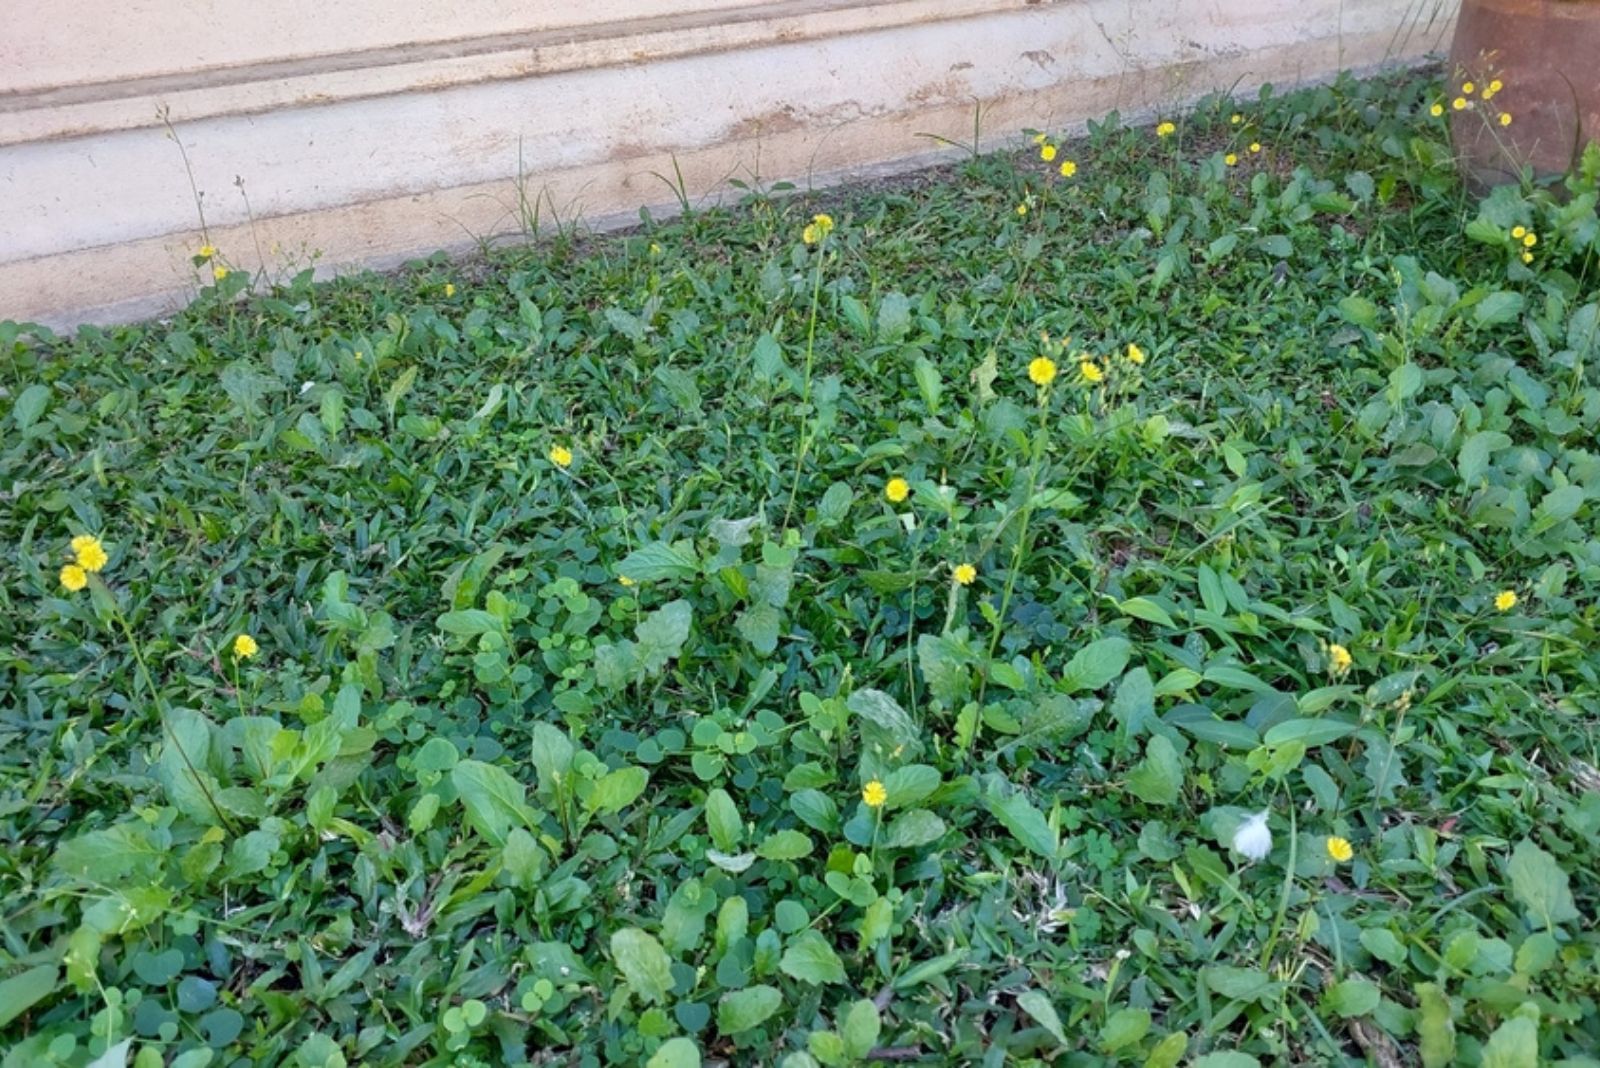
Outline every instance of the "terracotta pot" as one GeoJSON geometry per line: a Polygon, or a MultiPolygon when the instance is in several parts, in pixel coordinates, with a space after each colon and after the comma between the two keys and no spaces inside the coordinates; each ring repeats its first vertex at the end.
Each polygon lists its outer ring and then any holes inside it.
{"type": "Polygon", "coordinates": [[[1519,167],[1530,164],[1539,178],[1566,174],[1586,143],[1600,138],[1600,0],[1462,0],[1449,61],[1444,104],[1450,115],[1452,138],[1470,178],[1484,186],[1517,181],[1519,167]],[[1498,78],[1503,88],[1486,102],[1481,92],[1498,78]],[[1458,96],[1472,100],[1470,108],[1457,111],[1451,105],[1458,96]],[[1461,92],[1464,81],[1474,85],[1471,95],[1461,92]],[[1500,115],[1511,115],[1509,125],[1501,125],[1500,115]]]}

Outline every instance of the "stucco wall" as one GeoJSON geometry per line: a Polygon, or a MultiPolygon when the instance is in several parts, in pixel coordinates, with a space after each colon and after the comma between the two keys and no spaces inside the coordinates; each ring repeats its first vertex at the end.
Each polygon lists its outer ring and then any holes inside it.
{"type": "Polygon", "coordinates": [[[439,248],[461,249],[521,231],[527,202],[598,225],[635,219],[641,204],[669,210],[675,195],[656,175],[681,169],[692,197],[716,196],[730,177],[820,185],[856,173],[913,167],[941,153],[930,133],[970,141],[976,107],[987,146],[1013,138],[1022,126],[1070,129],[1113,108],[1138,117],[1221,88],[1304,82],[1344,69],[1412,61],[1447,41],[1450,0],[744,0],[458,0],[80,0],[68,5],[5,5],[0,11],[0,317],[61,323],[125,319],[170,310],[191,296],[198,281],[188,258],[202,242],[184,152],[200,191],[212,241],[242,267],[280,274],[316,260],[320,270],[391,263],[439,248]]]}

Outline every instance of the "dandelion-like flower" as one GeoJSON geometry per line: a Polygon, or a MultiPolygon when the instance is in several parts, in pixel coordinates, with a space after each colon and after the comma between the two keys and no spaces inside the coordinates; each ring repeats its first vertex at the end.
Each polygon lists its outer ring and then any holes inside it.
{"type": "Polygon", "coordinates": [[[1076,162],[1071,160],[1065,160],[1060,164],[1059,171],[1060,175],[1064,178],[1071,178],[1076,175],[1078,168],[1076,162]]]}
{"type": "Polygon", "coordinates": [[[59,580],[62,586],[71,592],[79,592],[87,586],[87,574],[83,568],[75,564],[67,564],[60,569],[59,580]]]}
{"type": "Polygon", "coordinates": [[[229,269],[221,264],[215,264],[212,269],[213,279],[218,282],[225,280],[230,274],[229,269]]]}
{"type": "Polygon", "coordinates": [[[1515,239],[1520,240],[1528,233],[1527,229],[1520,225],[1512,227],[1511,236],[1515,239]]]}
{"type": "Polygon", "coordinates": [[[1503,83],[1498,79],[1493,79],[1488,86],[1488,91],[1494,94],[1498,94],[1503,88],[1503,83]]]}
{"type": "Polygon", "coordinates": [[[1236,165],[1238,161],[1237,155],[1233,153],[1229,153],[1224,156],[1224,161],[1227,166],[1231,167],[1236,165]]]}
{"type": "Polygon", "coordinates": [[[624,574],[620,574],[618,578],[619,584],[626,588],[629,587],[634,587],[636,584],[635,580],[624,574]]]}
{"type": "Polygon", "coordinates": [[[900,503],[906,500],[910,492],[910,485],[903,477],[893,477],[885,484],[884,495],[891,503],[900,503]]]}
{"type": "Polygon", "coordinates": [[[570,466],[573,460],[573,454],[567,447],[558,444],[552,446],[548,453],[548,459],[557,466],[564,469],[570,466]]]}
{"type": "Polygon", "coordinates": [[[1530,231],[1522,237],[1522,244],[1530,249],[1539,243],[1537,234],[1530,231]]]}
{"type": "Polygon", "coordinates": [[[1459,111],[1464,110],[1468,105],[1467,99],[1458,96],[1452,100],[1451,105],[1454,110],[1459,111]]]}
{"type": "Polygon", "coordinates": [[[1016,208],[1016,213],[1019,217],[1026,216],[1029,210],[1028,205],[1025,203],[1019,203],[1016,208]]]}
{"type": "Polygon", "coordinates": [[[209,260],[216,256],[217,250],[212,244],[204,244],[198,250],[197,255],[203,260],[209,260]]]}
{"type": "Polygon", "coordinates": [[[866,783],[862,791],[862,800],[870,808],[880,808],[886,803],[888,796],[886,788],[881,781],[875,779],[866,783]]]}
{"type": "Polygon", "coordinates": [[[1266,857],[1272,849],[1272,836],[1267,822],[1269,814],[1267,809],[1246,818],[1235,831],[1231,843],[1233,850],[1250,861],[1258,861],[1266,857]]]}
{"type": "Polygon", "coordinates": [[[830,215],[823,213],[814,214],[812,221],[802,230],[802,239],[807,245],[818,244],[826,238],[834,230],[834,221],[830,215]]]}
{"type": "Polygon", "coordinates": [[[232,644],[232,651],[235,658],[241,660],[248,659],[256,655],[259,650],[258,642],[248,633],[242,633],[237,635],[232,644]]]}
{"type": "Polygon", "coordinates": [[[1518,596],[1514,591],[1507,589],[1498,593],[1494,599],[1494,607],[1499,611],[1503,612],[1508,611],[1516,606],[1518,602],[1518,596]]]}
{"type": "Polygon", "coordinates": [[[1049,358],[1042,355],[1033,359],[1028,366],[1028,374],[1030,381],[1041,387],[1049,385],[1055,378],[1057,374],[1057,365],[1049,358]]]}
{"type": "Polygon", "coordinates": [[[1043,162],[1052,162],[1056,158],[1057,152],[1057,148],[1055,145],[1046,143],[1040,147],[1040,157],[1043,162]]]}
{"type": "Polygon", "coordinates": [[[1258,142],[1251,142],[1248,147],[1250,152],[1254,154],[1262,152],[1262,145],[1258,142]]]}
{"type": "Polygon", "coordinates": [[[975,581],[977,574],[976,568],[971,563],[963,563],[954,567],[952,573],[953,580],[960,586],[969,586],[975,581]]]}
{"type": "Polygon", "coordinates": [[[1176,129],[1175,124],[1169,121],[1164,121],[1155,126],[1155,132],[1158,137],[1165,138],[1175,133],[1176,129]]]}
{"type": "Polygon", "coordinates": [[[1335,675],[1342,675],[1350,669],[1353,663],[1353,658],[1347,649],[1342,645],[1335,643],[1328,646],[1328,655],[1330,670],[1335,675]]]}
{"type": "Polygon", "coordinates": [[[1084,360],[1080,362],[1079,369],[1081,375],[1088,383],[1097,384],[1103,381],[1104,373],[1098,364],[1090,360],[1084,360]]]}
{"type": "Polygon", "coordinates": [[[1235,125],[1241,124],[1243,120],[1243,115],[1239,113],[1235,113],[1230,116],[1230,124],[1235,125]]]}
{"type": "Polygon", "coordinates": [[[1462,93],[1469,95],[1475,91],[1476,87],[1472,81],[1467,81],[1462,84],[1461,89],[1462,93]]]}
{"type": "Polygon", "coordinates": [[[1534,257],[1531,251],[1524,250],[1521,254],[1521,259],[1524,264],[1529,264],[1533,261],[1534,257]]]}
{"type": "Polygon", "coordinates": [[[86,572],[93,573],[101,571],[107,562],[108,557],[99,538],[92,535],[85,534],[74,537],[70,543],[76,564],[86,572]]]}
{"type": "Polygon", "coordinates": [[[1129,343],[1126,349],[1126,355],[1128,360],[1136,365],[1143,365],[1146,361],[1146,354],[1137,344],[1129,343]]]}
{"type": "Polygon", "coordinates": [[[1512,114],[1501,112],[1498,118],[1499,123],[1503,128],[1512,124],[1512,114]]]}
{"type": "Polygon", "coordinates": [[[1434,117],[1439,117],[1443,115],[1444,111],[1443,105],[1439,103],[1434,103],[1430,108],[1430,114],[1434,117]]]}
{"type": "Polygon", "coordinates": [[[446,298],[453,298],[456,292],[456,286],[452,283],[446,283],[444,287],[444,294],[446,298]]]}
{"type": "Polygon", "coordinates": [[[1354,852],[1351,843],[1345,838],[1338,836],[1328,836],[1325,841],[1325,848],[1330,858],[1338,863],[1344,863],[1351,860],[1354,852]]]}

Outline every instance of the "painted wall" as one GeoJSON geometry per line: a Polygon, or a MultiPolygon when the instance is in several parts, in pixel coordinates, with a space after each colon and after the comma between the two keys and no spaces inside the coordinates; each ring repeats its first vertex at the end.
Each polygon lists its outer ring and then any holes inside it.
{"type": "Polygon", "coordinates": [[[1447,44],[1452,0],[601,0],[85,0],[66,5],[0,5],[0,317],[54,323],[122,320],[169,311],[192,296],[199,281],[188,257],[202,243],[196,189],[212,243],[240,267],[281,276],[315,262],[320,271],[387,265],[440,248],[460,250],[522,233],[531,206],[601,226],[634,220],[641,204],[669,211],[676,197],[658,176],[680,168],[694,198],[714,198],[732,177],[821,185],[854,175],[917,167],[946,152],[928,134],[969,141],[979,106],[985,145],[1006,143],[1024,126],[1068,130],[1115,107],[1134,117],[1177,107],[1214,89],[1311,81],[1344,69],[1410,62],[1447,44]]]}

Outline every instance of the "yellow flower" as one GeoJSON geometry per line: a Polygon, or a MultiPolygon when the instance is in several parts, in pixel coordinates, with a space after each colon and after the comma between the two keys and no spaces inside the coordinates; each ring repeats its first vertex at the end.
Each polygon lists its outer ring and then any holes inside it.
{"type": "Polygon", "coordinates": [[[1057,367],[1053,360],[1044,356],[1040,356],[1033,359],[1028,366],[1028,376],[1033,383],[1041,387],[1049,385],[1057,375],[1057,367]]]}
{"type": "Polygon", "coordinates": [[[651,256],[658,256],[662,254],[663,250],[661,245],[655,242],[651,242],[648,247],[648,251],[651,256]]]}
{"type": "Polygon", "coordinates": [[[1467,107],[1467,101],[1462,97],[1453,98],[1451,105],[1453,109],[1458,111],[1463,110],[1467,107]]]}
{"type": "Polygon", "coordinates": [[[1436,103],[1430,107],[1430,114],[1435,117],[1442,116],[1444,111],[1442,104],[1436,103]]]}
{"type": "Polygon", "coordinates": [[[830,215],[825,213],[814,214],[811,224],[819,241],[830,235],[834,228],[834,221],[830,215]]]}
{"type": "Polygon", "coordinates": [[[888,796],[886,788],[881,781],[875,779],[866,783],[862,791],[862,800],[869,808],[880,808],[886,803],[888,796]]]}
{"type": "Polygon", "coordinates": [[[87,575],[83,568],[74,564],[68,564],[61,568],[59,578],[61,583],[68,591],[75,592],[82,590],[87,584],[87,575]]]}
{"type": "Polygon", "coordinates": [[[356,362],[361,362],[364,358],[364,354],[362,350],[354,350],[353,357],[356,362]]]}
{"type": "Polygon", "coordinates": [[[1531,251],[1524,250],[1521,254],[1521,259],[1524,264],[1528,264],[1533,261],[1534,257],[1531,251]]]}
{"type": "Polygon", "coordinates": [[[1528,232],[1525,227],[1519,225],[1512,228],[1511,235],[1514,239],[1522,239],[1528,232]]]}
{"type": "Polygon", "coordinates": [[[636,585],[635,581],[626,575],[619,575],[619,584],[625,587],[632,587],[636,585]]]}
{"type": "Polygon", "coordinates": [[[1034,134],[1032,140],[1035,145],[1043,144],[1047,138],[1045,133],[1042,132],[1034,134]]]}
{"type": "Polygon", "coordinates": [[[909,495],[910,491],[909,483],[901,477],[894,477],[887,482],[884,489],[885,496],[890,502],[897,503],[905,501],[909,495]]]}
{"type": "Polygon", "coordinates": [[[225,279],[230,273],[227,267],[220,264],[215,264],[212,269],[214,280],[219,282],[225,279]]]}
{"type": "Polygon", "coordinates": [[[1235,166],[1238,161],[1237,155],[1233,153],[1229,153],[1224,156],[1224,161],[1227,166],[1235,166]]]}
{"type": "Polygon", "coordinates": [[[1491,81],[1488,87],[1489,91],[1496,94],[1500,92],[1503,88],[1503,84],[1498,78],[1491,81]]]}
{"type": "Polygon", "coordinates": [[[548,460],[563,469],[569,467],[573,459],[573,453],[563,445],[556,444],[551,447],[548,453],[548,460]]]}
{"type": "Polygon", "coordinates": [[[1347,839],[1337,836],[1328,836],[1325,844],[1328,855],[1336,862],[1343,863],[1350,861],[1353,856],[1353,847],[1347,839]]]}
{"type": "Polygon", "coordinates": [[[259,647],[255,639],[247,633],[242,633],[236,636],[232,646],[233,655],[237,659],[248,659],[256,655],[259,647]]]}
{"type": "Polygon", "coordinates": [[[1474,83],[1470,81],[1467,81],[1462,84],[1461,88],[1462,94],[1470,94],[1475,91],[1475,87],[1474,83]]]}
{"type": "Polygon", "coordinates": [[[1019,217],[1027,215],[1029,209],[1027,203],[1019,203],[1016,208],[1016,213],[1019,217]]]}
{"type": "Polygon", "coordinates": [[[1143,365],[1146,359],[1146,355],[1142,349],[1136,344],[1130,343],[1127,347],[1126,353],[1128,360],[1137,365],[1143,365]]]}
{"type": "Polygon", "coordinates": [[[1336,675],[1340,675],[1349,670],[1353,662],[1353,658],[1347,649],[1339,644],[1332,644],[1327,648],[1331,672],[1336,675]]]}
{"type": "Polygon", "coordinates": [[[1499,116],[1498,120],[1500,125],[1503,127],[1509,126],[1512,122],[1512,114],[1503,112],[1499,116]]]}
{"type": "Polygon", "coordinates": [[[1059,169],[1060,175],[1065,178],[1071,178],[1075,176],[1077,172],[1077,164],[1071,160],[1066,160],[1061,163],[1059,169]]]}
{"type": "Polygon", "coordinates": [[[1516,606],[1518,602],[1518,596],[1514,591],[1508,590],[1503,590],[1496,595],[1494,601],[1494,605],[1497,610],[1503,612],[1508,611],[1516,606]]]}
{"type": "Polygon", "coordinates": [[[1040,150],[1040,158],[1045,162],[1052,162],[1055,158],[1057,154],[1057,146],[1047,143],[1042,146],[1040,150]]]}
{"type": "Polygon", "coordinates": [[[75,556],[77,565],[87,572],[91,573],[100,572],[107,562],[108,557],[100,540],[96,536],[84,534],[74,537],[71,541],[71,548],[75,556]]]}
{"type": "Polygon", "coordinates": [[[952,574],[954,581],[961,586],[971,585],[977,574],[975,567],[968,563],[963,563],[954,567],[952,574]]]}
{"type": "Polygon", "coordinates": [[[197,254],[202,260],[210,260],[216,255],[217,251],[213,245],[205,244],[200,247],[197,254]]]}
{"type": "Polygon", "coordinates": [[[1522,243],[1525,247],[1530,248],[1534,247],[1538,242],[1538,235],[1532,232],[1527,232],[1522,238],[1522,243]]]}
{"type": "Polygon", "coordinates": [[[1239,125],[1243,120],[1242,114],[1235,113],[1230,116],[1230,123],[1233,125],[1239,125]]]}
{"type": "Polygon", "coordinates": [[[1155,131],[1158,137],[1164,138],[1169,136],[1176,132],[1176,125],[1169,121],[1163,121],[1156,126],[1155,131]]]}
{"type": "Polygon", "coordinates": [[[1087,382],[1092,384],[1102,382],[1104,378],[1104,372],[1095,362],[1083,359],[1080,363],[1080,373],[1087,382]]]}
{"type": "Polygon", "coordinates": [[[1249,151],[1252,153],[1257,153],[1261,152],[1262,148],[1261,144],[1258,142],[1252,142],[1249,146],[1249,151]]]}

